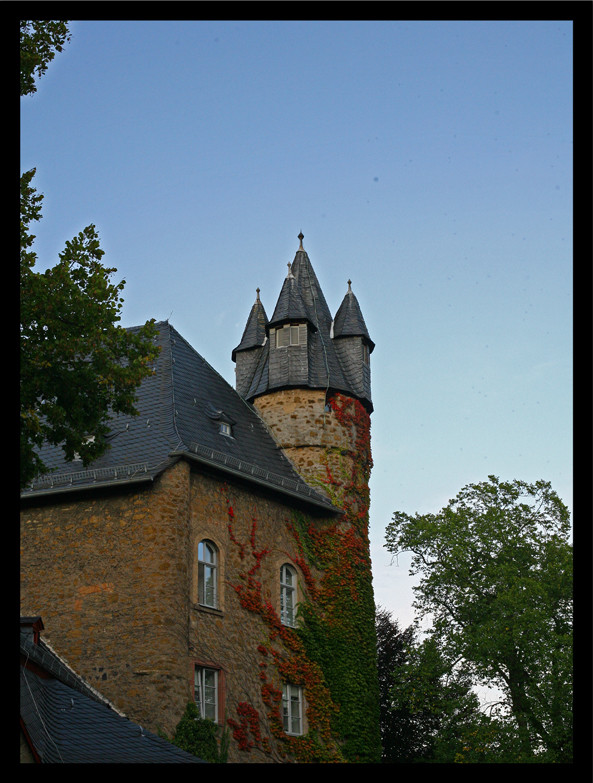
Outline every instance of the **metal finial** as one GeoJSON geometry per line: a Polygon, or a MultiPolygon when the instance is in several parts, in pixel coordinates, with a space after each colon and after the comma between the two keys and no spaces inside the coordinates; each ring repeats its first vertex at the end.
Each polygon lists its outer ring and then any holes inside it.
{"type": "Polygon", "coordinates": [[[256,293],[257,301],[261,300],[260,299],[260,295],[259,297],[260,291],[260,287],[256,288],[256,293]]]}
{"type": "Polygon", "coordinates": [[[301,230],[298,236],[298,238],[300,242],[299,250],[304,250],[302,242],[304,236],[301,230]]]}
{"type": "Polygon", "coordinates": [[[351,293],[351,281],[350,279],[347,281],[348,285],[348,292],[351,293]]]}

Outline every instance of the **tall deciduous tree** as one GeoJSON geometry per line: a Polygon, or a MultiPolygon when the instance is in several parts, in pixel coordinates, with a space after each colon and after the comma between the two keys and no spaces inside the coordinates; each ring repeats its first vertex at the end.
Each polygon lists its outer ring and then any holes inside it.
{"type": "MultiPolygon", "coordinates": [[[[103,253],[94,225],[89,225],[67,243],[56,264],[42,273],[35,270],[36,256],[31,224],[41,218],[41,197],[32,185],[35,168],[21,175],[20,192],[20,481],[21,488],[47,469],[39,455],[39,449],[44,442],[61,445],[68,461],[77,453],[85,465],[105,452],[110,413],[133,413],[137,387],[150,371],[158,350],[152,341],[153,327],[150,321],[138,332],[130,332],[119,325],[124,281],[114,285],[109,278],[116,270],[101,266],[103,253]]],[[[56,51],[60,51],[69,34],[64,22],[21,22],[21,94],[35,93],[34,74],[43,74],[56,51]]]]}
{"type": "Polygon", "coordinates": [[[393,553],[413,552],[411,574],[422,576],[415,590],[418,615],[432,618],[431,635],[438,649],[451,668],[461,663],[463,670],[471,675],[474,682],[501,689],[504,709],[496,717],[504,723],[507,736],[514,739],[516,761],[570,761],[572,757],[572,553],[569,510],[546,481],[529,484],[521,481],[503,482],[491,475],[487,482],[468,485],[437,514],[411,515],[396,511],[386,531],[386,548],[393,553]]]}

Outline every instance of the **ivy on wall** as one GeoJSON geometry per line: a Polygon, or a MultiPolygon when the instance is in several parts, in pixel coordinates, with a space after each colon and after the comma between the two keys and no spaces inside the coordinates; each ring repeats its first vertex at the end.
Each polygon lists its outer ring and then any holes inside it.
{"type": "Polygon", "coordinates": [[[334,448],[325,449],[320,482],[344,514],[337,523],[321,523],[297,513],[286,523],[296,545],[292,559],[303,575],[306,598],[299,606],[299,623],[295,629],[282,625],[275,608],[265,596],[260,577],[262,563],[269,551],[257,543],[257,520],[252,517],[249,542],[239,541],[233,506],[227,496],[229,535],[246,567],[232,586],[242,607],[260,616],[264,622],[268,637],[258,646],[261,690],[270,736],[263,731],[262,717],[252,705],[242,701],[237,708],[237,717],[226,720],[240,749],[247,752],[254,748],[301,762],[380,761],[379,704],[374,618],[375,610],[372,588],[368,530],[369,489],[368,483],[372,462],[370,448],[370,418],[363,406],[351,398],[335,395],[328,402],[340,425],[355,436],[351,453],[334,448]],[[306,699],[308,732],[301,737],[284,733],[282,718],[282,681],[303,687],[306,699]]]}

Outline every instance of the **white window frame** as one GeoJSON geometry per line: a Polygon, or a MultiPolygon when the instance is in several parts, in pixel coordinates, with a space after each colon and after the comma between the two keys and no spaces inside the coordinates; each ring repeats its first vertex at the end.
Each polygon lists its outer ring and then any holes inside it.
{"type": "Polygon", "coordinates": [[[303,734],[303,697],[302,688],[286,682],[283,686],[282,696],[283,718],[283,728],[286,734],[295,736],[299,736],[303,734]]]}
{"type": "Polygon", "coordinates": [[[270,331],[274,339],[272,345],[277,348],[283,348],[296,345],[306,345],[307,341],[307,326],[304,322],[300,324],[288,324],[270,331]]]}
{"type": "Polygon", "coordinates": [[[201,606],[205,606],[211,608],[218,608],[218,549],[212,541],[203,538],[198,545],[198,602],[201,606]]]}
{"type": "Polygon", "coordinates": [[[296,621],[297,597],[297,574],[295,569],[289,564],[283,564],[280,569],[280,611],[281,621],[284,626],[295,627],[296,621]]]}
{"type": "Polygon", "coordinates": [[[194,671],[194,699],[201,717],[211,719],[214,723],[218,723],[219,693],[219,673],[217,669],[196,665],[194,671]]]}
{"type": "Polygon", "coordinates": [[[228,437],[232,437],[232,425],[227,422],[220,422],[219,425],[219,430],[220,434],[221,434],[228,437]]]}

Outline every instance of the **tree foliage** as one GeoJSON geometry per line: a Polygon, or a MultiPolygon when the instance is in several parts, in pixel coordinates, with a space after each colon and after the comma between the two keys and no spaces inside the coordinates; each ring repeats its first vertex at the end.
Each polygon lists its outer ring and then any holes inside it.
{"type": "Polygon", "coordinates": [[[70,40],[70,35],[67,22],[63,21],[29,20],[20,20],[20,92],[21,96],[36,92],[35,78],[43,75],[57,52],[61,52],[66,42],[70,40]]]}
{"type": "Polygon", "coordinates": [[[570,761],[572,757],[572,555],[569,511],[547,482],[503,482],[491,475],[488,481],[467,486],[437,514],[411,515],[396,511],[386,533],[386,547],[393,553],[413,552],[411,574],[422,577],[415,590],[418,616],[432,618],[431,638],[451,673],[458,667],[473,681],[500,689],[503,698],[496,717],[507,738],[506,745],[500,734],[491,742],[514,747],[514,761],[570,761]]]}
{"type": "Polygon", "coordinates": [[[402,632],[386,610],[377,610],[377,626],[379,674],[381,694],[381,729],[384,763],[448,763],[486,760],[488,748],[487,728],[491,725],[490,719],[481,713],[478,699],[472,688],[471,678],[461,669],[450,670],[448,662],[444,660],[433,638],[417,642],[417,630],[412,625],[402,632]]]}
{"type": "MultiPolygon", "coordinates": [[[[153,329],[151,321],[136,333],[126,330],[118,324],[123,300],[120,295],[126,281],[115,284],[109,279],[116,270],[101,265],[102,254],[95,225],[89,225],[67,243],[56,264],[43,272],[36,271],[37,256],[33,249],[32,223],[40,220],[42,197],[32,185],[35,168],[22,174],[20,184],[20,478],[21,488],[47,469],[38,452],[44,442],[62,446],[67,460],[78,454],[85,466],[105,451],[110,414],[115,413],[134,414],[137,386],[149,374],[158,350],[152,341],[153,329]]],[[[21,90],[23,94],[35,91],[34,73],[43,74],[49,62],[68,36],[67,26],[60,22],[21,22],[21,90]]]]}
{"type": "Polygon", "coordinates": [[[188,702],[184,713],[176,728],[171,742],[178,747],[207,762],[214,763],[226,763],[228,754],[229,733],[227,728],[223,730],[220,741],[220,748],[217,737],[220,729],[213,721],[201,717],[196,704],[192,702],[188,702]]]}

